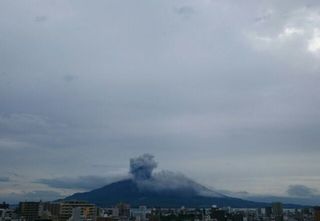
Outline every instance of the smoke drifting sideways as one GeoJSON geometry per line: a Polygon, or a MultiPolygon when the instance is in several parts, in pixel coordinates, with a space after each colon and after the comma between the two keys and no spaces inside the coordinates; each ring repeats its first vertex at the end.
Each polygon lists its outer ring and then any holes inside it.
{"type": "Polygon", "coordinates": [[[144,154],[135,158],[131,158],[130,161],[130,172],[133,176],[135,180],[146,180],[151,178],[153,170],[157,167],[157,163],[154,159],[154,156],[149,154],[144,154]]]}
{"type": "Polygon", "coordinates": [[[173,191],[177,193],[181,192],[184,194],[189,193],[197,195],[217,197],[223,197],[225,196],[212,190],[179,173],[168,171],[162,171],[153,173],[153,170],[157,168],[158,164],[154,159],[154,156],[149,154],[143,154],[143,155],[130,159],[130,172],[133,176],[133,179],[137,184],[140,189],[152,191],[173,191]]]}

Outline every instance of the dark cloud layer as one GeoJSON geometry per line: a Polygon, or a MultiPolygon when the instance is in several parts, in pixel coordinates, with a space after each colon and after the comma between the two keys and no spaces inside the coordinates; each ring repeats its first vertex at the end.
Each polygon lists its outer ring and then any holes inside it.
{"type": "Polygon", "coordinates": [[[8,177],[0,176],[0,182],[9,182],[10,180],[10,178],[8,177]]]}
{"type": "Polygon", "coordinates": [[[27,192],[17,193],[13,193],[13,192],[1,195],[1,200],[10,203],[16,203],[20,201],[31,201],[50,200],[55,200],[63,198],[64,196],[57,192],[53,191],[43,191],[40,190],[36,191],[27,192]]]}
{"type": "Polygon", "coordinates": [[[76,190],[74,189],[86,190],[90,190],[101,187],[110,183],[113,182],[117,181],[124,178],[126,176],[112,177],[92,176],[80,176],[75,178],[69,177],[63,177],[48,179],[40,179],[35,182],[37,183],[44,184],[50,187],[56,188],[67,189],[71,189],[76,190]]]}
{"type": "Polygon", "coordinates": [[[320,196],[319,192],[315,189],[304,185],[289,185],[285,194],[271,195],[255,194],[245,191],[240,192],[236,192],[221,190],[219,191],[229,196],[238,197],[249,200],[255,201],[272,203],[273,202],[283,202],[287,203],[305,205],[307,206],[318,205],[320,201],[320,196]]]}
{"type": "Polygon", "coordinates": [[[290,185],[287,191],[287,192],[289,196],[298,197],[310,197],[314,196],[319,195],[319,194],[316,189],[308,187],[304,185],[290,185]]]}

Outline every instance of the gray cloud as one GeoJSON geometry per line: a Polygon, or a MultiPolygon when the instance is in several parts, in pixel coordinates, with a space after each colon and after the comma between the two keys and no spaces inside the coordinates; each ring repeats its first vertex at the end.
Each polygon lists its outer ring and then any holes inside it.
{"type": "Polygon", "coordinates": [[[75,80],[76,78],[77,80],[77,76],[73,75],[66,75],[62,78],[67,82],[71,82],[75,80]]]}
{"type": "Polygon", "coordinates": [[[285,193],[280,193],[276,195],[268,194],[262,194],[252,193],[248,191],[241,191],[237,192],[225,190],[218,190],[218,192],[220,192],[228,196],[241,198],[254,201],[265,202],[269,203],[278,201],[279,202],[289,203],[294,204],[306,205],[307,206],[318,205],[320,199],[320,195],[317,189],[305,186],[306,185],[289,185],[285,193]]]}
{"type": "Polygon", "coordinates": [[[0,128],[3,133],[5,132],[10,133],[8,132],[23,133],[27,132],[26,130],[31,131],[29,132],[36,131],[40,131],[47,128],[49,125],[47,117],[43,117],[31,114],[21,113],[12,113],[8,114],[1,114],[0,118],[1,126],[0,128]]]}
{"type": "Polygon", "coordinates": [[[37,190],[39,191],[24,192],[18,193],[10,192],[12,193],[2,194],[0,195],[1,199],[2,200],[9,203],[16,203],[20,201],[44,201],[50,201],[60,199],[64,197],[64,196],[57,192],[53,191],[45,191],[37,190]]]}
{"type": "Polygon", "coordinates": [[[50,187],[64,189],[71,189],[75,190],[77,189],[86,190],[90,190],[101,187],[108,184],[122,179],[127,176],[108,177],[96,176],[91,175],[89,176],[80,176],[75,178],[65,177],[56,178],[48,179],[40,179],[34,182],[44,184],[50,187]]]}
{"type": "Polygon", "coordinates": [[[193,7],[189,6],[183,6],[175,8],[175,12],[180,15],[188,17],[195,13],[195,9],[193,7]]]}
{"type": "Polygon", "coordinates": [[[306,186],[304,185],[290,185],[288,188],[287,192],[289,196],[298,197],[309,197],[314,196],[318,194],[317,190],[306,186]]]}
{"type": "Polygon", "coordinates": [[[1,176],[0,177],[0,182],[9,182],[10,180],[10,178],[9,177],[1,176]]]}
{"type": "Polygon", "coordinates": [[[36,16],[34,19],[35,22],[45,22],[48,18],[45,16],[36,16]]]}

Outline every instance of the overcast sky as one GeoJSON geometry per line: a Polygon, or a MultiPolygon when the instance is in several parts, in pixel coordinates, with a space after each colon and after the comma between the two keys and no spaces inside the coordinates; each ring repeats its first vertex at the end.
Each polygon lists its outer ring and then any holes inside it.
{"type": "Polygon", "coordinates": [[[319,1],[283,0],[279,1],[183,0],[44,1],[23,1],[1,0],[0,6],[0,198],[13,201],[28,199],[54,199],[81,190],[87,190],[126,176],[129,169],[129,159],[144,153],[153,154],[161,169],[178,171],[209,187],[236,192],[245,191],[254,194],[288,195],[294,186],[297,190],[318,194],[320,183],[320,8],[319,1]]]}

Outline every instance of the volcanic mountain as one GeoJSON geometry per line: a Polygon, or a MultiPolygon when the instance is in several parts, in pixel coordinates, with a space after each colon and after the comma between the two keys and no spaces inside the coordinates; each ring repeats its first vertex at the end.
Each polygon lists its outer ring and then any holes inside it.
{"type": "Polygon", "coordinates": [[[211,190],[181,174],[165,171],[155,173],[151,173],[157,166],[153,156],[148,154],[143,155],[130,160],[130,172],[132,177],[127,179],[109,184],[105,186],[88,192],[76,193],[66,198],[65,200],[83,200],[102,206],[113,206],[118,203],[121,202],[127,203],[133,206],[145,205],[151,207],[179,207],[183,206],[190,207],[209,207],[213,205],[216,205],[220,207],[228,206],[235,207],[245,207],[249,208],[260,207],[264,207],[268,205],[267,203],[260,203],[229,197],[211,190]]]}

